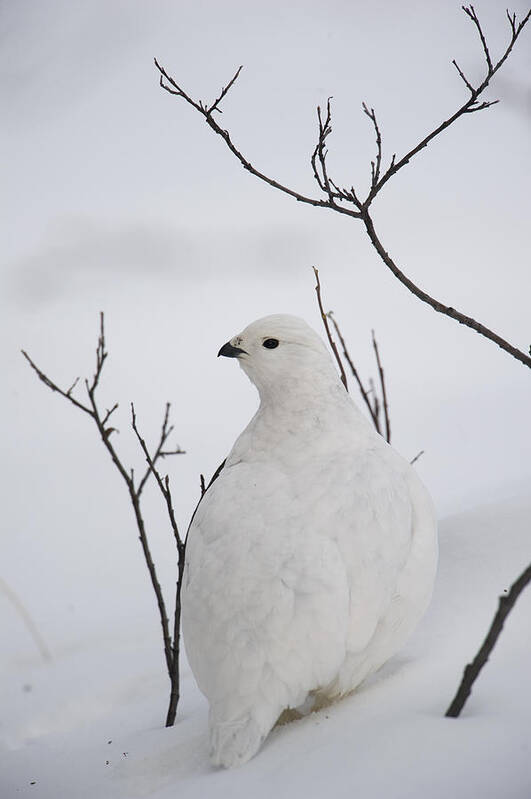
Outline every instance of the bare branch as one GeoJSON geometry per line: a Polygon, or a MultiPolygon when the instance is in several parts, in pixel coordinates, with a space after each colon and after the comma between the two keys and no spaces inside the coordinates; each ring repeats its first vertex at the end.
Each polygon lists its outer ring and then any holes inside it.
{"type": "Polygon", "coordinates": [[[407,164],[434,139],[464,115],[487,109],[498,101],[477,102],[480,96],[489,85],[492,78],[504,64],[531,15],[531,9],[518,24],[515,14],[506,13],[511,31],[510,39],[504,51],[496,63],[492,61],[488,45],[474,8],[470,6],[462,8],[474,24],[478,32],[487,64],[486,76],[476,88],[467,79],[454,59],[453,63],[470,94],[468,100],[399,159],[394,154],[387,170],[381,174],[381,158],[382,142],[374,111],[364,107],[364,111],[371,120],[375,129],[377,154],[371,170],[371,187],[366,199],[362,202],[353,186],[350,190],[339,189],[337,184],[329,178],[327,171],[325,141],[331,130],[330,99],[327,103],[327,113],[325,119],[318,108],[319,138],[311,158],[314,175],[321,191],[328,196],[320,200],[303,195],[281,184],[256,169],[235,145],[228,131],[219,127],[211,112],[226,95],[238,75],[239,71],[210,108],[204,104],[193,100],[155,60],[155,64],[160,74],[160,85],[168,92],[181,97],[204,116],[207,123],[224,141],[226,145],[243,167],[260,180],[303,203],[330,209],[353,218],[362,219],[372,244],[388,268],[418,299],[428,304],[437,311],[474,330],[495,343],[506,352],[526,366],[531,368],[531,358],[485,326],[474,319],[432,297],[413,283],[397,266],[385,250],[376,233],[369,212],[369,207],[388,180],[407,164]],[[355,209],[348,207],[349,202],[355,209]]]}
{"type": "Polygon", "coordinates": [[[102,421],[102,424],[105,425],[110,417],[116,410],[119,406],[119,403],[115,403],[112,407],[112,408],[107,410],[105,415],[102,421]]]}
{"type": "MultiPolygon", "coordinates": [[[[468,6],[462,6],[462,9],[474,23],[477,29],[483,48],[489,73],[492,73],[493,67],[488,46],[479,20],[477,16],[473,5],[468,6]]],[[[513,29],[513,36],[514,34],[514,27],[513,29]]]]}
{"type": "Polygon", "coordinates": [[[506,11],[506,15],[508,20],[511,27],[512,32],[513,36],[516,36],[516,13],[510,14],[507,8],[506,11]]]}
{"type": "Polygon", "coordinates": [[[181,97],[205,117],[207,123],[216,134],[220,135],[229,149],[245,169],[256,177],[274,188],[293,197],[298,201],[318,207],[331,208],[338,212],[359,219],[360,214],[348,208],[333,204],[329,200],[322,200],[308,197],[287,187],[256,169],[234,144],[228,130],[222,129],[208,109],[201,103],[192,99],[187,93],[178,86],[174,80],[155,59],[155,65],[161,75],[160,82],[161,87],[170,93],[181,97]],[[173,89],[168,87],[164,80],[168,82],[173,89]]]}
{"type": "Polygon", "coordinates": [[[389,444],[391,440],[391,434],[389,413],[386,389],[384,373],[379,354],[378,346],[376,340],[374,330],[372,330],[372,341],[379,373],[381,391],[382,393],[384,415],[385,427],[385,438],[389,444]]]}
{"type": "Polygon", "coordinates": [[[378,418],[374,414],[373,408],[369,398],[369,393],[365,388],[351,357],[339,326],[331,310],[327,315],[332,322],[341,344],[344,356],[350,368],[351,372],[357,383],[361,395],[370,415],[377,432],[381,433],[379,422],[378,418]]]}
{"type": "Polygon", "coordinates": [[[336,200],[353,203],[356,207],[361,209],[362,205],[358,199],[353,186],[350,190],[342,189],[329,177],[326,160],[328,153],[326,146],[326,139],[332,133],[331,120],[331,97],[327,98],[326,116],[323,122],[321,107],[317,106],[318,127],[319,131],[318,136],[318,140],[311,157],[311,164],[315,180],[322,191],[328,195],[329,203],[331,208],[338,210],[336,200]]]}
{"type": "Polygon", "coordinates": [[[206,487],[204,475],[200,473],[200,498],[202,499],[206,491],[206,487]]]}
{"type": "MultiPolygon", "coordinates": [[[[184,573],[185,559],[185,546],[179,549],[178,568],[178,575],[176,583],[176,591],[174,615],[174,622],[172,652],[172,669],[170,699],[166,717],[165,726],[169,727],[173,725],[175,721],[177,707],[180,697],[180,638],[181,616],[181,591],[184,573]]],[[[169,485],[169,479],[166,475],[165,482],[166,489],[170,498],[170,504],[171,512],[173,515],[173,509],[171,506],[171,497],[169,485]]]]}
{"type": "Polygon", "coordinates": [[[499,100],[494,100],[492,101],[485,101],[479,104],[473,104],[463,113],[473,113],[477,111],[483,110],[495,104],[499,103],[499,100]]]}
{"type": "MultiPolygon", "coordinates": [[[[152,460],[155,464],[161,455],[161,451],[173,429],[169,424],[170,403],[166,403],[165,412],[162,424],[160,438],[152,460]]],[[[140,495],[148,479],[152,472],[151,466],[148,466],[137,488],[137,494],[140,495]]],[[[137,432],[134,424],[135,420],[133,405],[131,403],[131,407],[133,416],[133,429],[137,432]]]]}
{"type": "Polygon", "coordinates": [[[154,62],[156,67],[160,74],[160,87],[171,94],[182,97],[197,110],[201,113],[205,115],[205,109],[203,105],[195,101],[190,97],[177,85],[175,81],[158,62],[155,57],[154,62]]]}
{"type": "Polygon", "coordinates": [[[244,65],[240,65],[235,74],[226,87],[223,87],[221,92],[218,98],[214,102],[207,110],[207,113],[210,114],[215,110],[222,113],[218,106],[230,89],[237,79],[244,65]]]}
{"type": "Polygon", "coordinates": [[[341,380],[347,391],[348,391],[348,387],[347,380],[343,365],[329,327],[328,320],[323,308],[321,296],[321,288],[319,278],[319,273],[317,268],[313,267],[314,274],[316,279],[316,284],[315,289],[317,297],[319,309],[328,340],[333,352],[340,371],[341,380]]]}
{"type": "MultiPolygon", "coordinates": [[[[351,186],[351,190],[350,188],[349,194],[352,200],[356,207],[361,208],[363,204],[361,200],[358,197],[355,190],[354,186],[351,186]]],[[[361,213],[360,216],[361,218],[361,213]]]]}
{"type": "MultiPolygon", "coordinates": [[[[340,369],[344,386],[348,390],[343,364],[329,328],[328,319],[332,321],[343,350],[343,354],[349,365],[352,373],[357,382],[362,397],[367,407],[376,431],[383,436],[380,421],[380,402],[372,380],[369,380],[370,389],[367,391],[364,386],[351,358],[341,331],[335,319],[332,310],[325,314],[323,308],[321,294],[321,287],[317,269],[313,267],[317,283],[315,288],[320,312],[328,339],[340,369]],[[372,403],[370,397],[372,393],[372,403]]],[[[375,337],[374,331],[372,331],[372,341],[378,368],[383,402],[386,431],[386,440],[390,443],[390,422],[384,374],[375,337]]]]}
{"type": "MultiPolygon", "coordinates": [[[[218,466],[210,480],[206,486],[205,490],[201,494],[200,498],[193,512],[188,525],[186,536],[186,539],[194,519],[197,511],[202,501],[204,496],[208,491],[212,485],[218,478],[222,472],[226,462],[225,458],[219,466],[218,466]]],[[[202,487],[205,481],[203,476],[201,474],[200,483],[202,487]]]]}
{"type": "Polygon", "coordinates": [[[452,62],[466,86],[472,94],[474,93],[474,89],[460,68],[455,59],[452,62]]]}
{"type": "Polygon", "coordinates": [[[423,450],[422,450],[410,461],[410,465],[412,465],[423,455],[425,451],[423,450]]]}
{"type": "Polygon", "coordinates": [[[377,162],[371,161],[371,189],[377,185],[380,177],[382,154],[382,143],[381,136],[374,109],[372,108],[369,110],[366,104],[362,102],[362,107],[364,112],[369,118],[372,121],[375,133],[377,150],[376,161],[377,162]]]}
{"type": "Polygon", "coordinates": [[[174,665],[172,653],[172,643],[169,631],[169,621],[167,615],[166,607],[161,588],[157,575],[156,568],[151,553],[140,506],[140,502],[138,494],[130,491],[130,496],[134,511],[141,545],[153,588],[156,598],[161,626],[166,664],[170,683],[173,681],[173,673],[174,665]]]}
{"type": "Polygon", "coordinates": [[[471,317],[467,316],[453,307],[444,304],[430,295],[418,286],[402,272],[384,248],[377,234],[372,220],[368,212],[365,212],[363,218],[366,230],[371,242],[383,261],[399,281],[423,302],[431,306],[434,310],[447,316],[468,327],[497,344],[503,350],[522,363],[531,368],[531,357],[522,352],[485,326],[471,317]]]}
{"type": "Polygon", "coordinates": [[[122,463],[116,451],[110,441],[110,434],[114,428],[106,429],[102,420],[99,409],[96,402],[95,394],[101,371],[101,366],[96,372],[92,385],[85,379],[85,384],[91,405],[92,409],[91,413],[100,434],[100,436],[114,464],[120,473],[127,485],[130,492],[134,490],[134,474],[132,469],[130,475],[122,463]]]}
{"type": "MultiPolygon", "coordinates": [[[[149,452],[145,441],[138,431],[135,410],[131,402],[132,426],[148,464],[148,471],[153,474],[165,501],[170,522],[178,554],[178,576],[176,584],[173,636],[171,644],[170,665],[169,670],[171,686],[169,704],[165,723],[166,727],[172,726],[175,720],[176,711],[180,695],[180,666],[179,662],[180,654],[181,589],[184,572],[185,556],[185,544],[181,538],[175,516],[169,478],[168,474],[163,479],[156,467],[156,460],[161,454],[161,443],[152,457],[149,452]]],[[[166,409],[162,427],[160,442],[164,441],[173,429],[169,424],[169,402],[166,409]]]]}
{"type": "MultiPolygon", "coordinates": [[[[84,405],[71,396],[75,383],[67,392],[61,389],[36,366],[28,355],[23,350],[23,355],[37,374],[40,380],[52,390],[57,392],[74,405],[92,417],[100,435],[102,441],[118,471],[126,484],[133,508],[143,553],[156,597],[162,631],[165,657],[170,681],[173,681],[174,668],[171,638],[169,632],[169,625],[164,600],[149,546],[143,517],[140,505],[140,494],[144,484],[140,484],[139,489],[135,489],[134,469],[127,469],[122,462],[110,440],[110,436],[115,428],[109,428],[105,426],[113,412],[118,408],[117,402],[102,416],[97,403],[96,395],[107,353],[105,343],[104,314],[100,312],[100,327],[96,355],[96,368],[91,383],[88,379],[84,380],[90,403],[90,408],[84,405]]],[[[167,417],[165,417],[167,430],[167,417]]]]}
{"type": "Polygon", "coordinates": [[[71,392],[77,383],[79,378],[76,379],[70,388],[66,391],[63,390],[44,373],[40,370],[27,353],[23,350],[20,350],[22,354],[36,373],[40,380],[49,388],[54,392],[58,393],[69,401],[78,408],[93,417],[93,413],[90,408],[84,405],[71,396],[71,392]]]}
{"type": "Polygon", "coordinates": [[[212,485],[218,478],[222,471],[225,465],[226,461],[226,459],[225,458],[219,466],[218,466],[210,480],[206,488],[205,492],[209,490],[209,489],[212,485]]]}
{"type": "MultiPolygon", "coordinates": [[[[160,442],[154,455],[151,457],[145,441],[138,431],[136,420],[136,415],[133,402],[131,404],[131,422],[132,426],[148,464],[148,472],[153,474],[161,492],[165,500],[172,529],[179,554],[184,546],[179,533],[174,513],[168,475],[163,480],[156,466],[157,459],[160,455],[160,442]]],[[[173,428],[168,427],[169,413],[170,404],[168,402],[166,409],[161,432],[161,441],[165,440],[173,428]]]]}
{"type": "Polygon", "coordinates": [[[326,161],[327,154],[326,145],[326,140],[332,131],[331,124],[331,107],[330,102],[332,98],[328,98],[326,118],[323,123],[321,109],[318,105],[317,112],[319,130],[318,141],[311,157],[311,162],[315,178],[321,190],[327,194],[331,205],[335,207],[335,199],[343,200],[348,198],[337,187],[328,176],[326,161]]]}
{"type": "MultiPolygon", "coordinates": [[[[366,390],[351,357],[339,326],[331,310],[325,315],[331,320],[341,345],[344,356],[358,385],[359,390],[368,410],[373,424],[377,432],[383,436],[382,427],[380,421],[380,403],[372,378],[369,381],[370,390],[366,390]]],[[[390,443],[391,433],[389,412],[385,381],[384,372],[381,362],[378,347],[375,336],[374,330],[372,331],[372,342],[378,368],[384,412],[385,430],[385,437],[388,443],[390,443]]]]}
{"type": "Polygon", "coordinates": [[[89,388],[87,382],[87,389],[90,395],[94,393],[98,385],[104,363],[108,354],[105,349],[104,315],[104,313],[100,311],[100,331],[96,353],[96,369],[92,383],[89,388]]]}
{"type": "Polygon", "coordinates": [[[81,378],[77,377],[72,384],[68,390],[67,389],[66,395],[69,397],[77,385],[79,381],[79,379],[81,378]]]}
{"type": "Polygon", "coordinates": [[[499,597],[499,605],[486,637],[473,661],[465,667],[463,677],[455,696],[446,712],[446,717],[458,717],[470,694],[474,683],[483,667],[486,663],[494,647],[503,628],[506,619],[513,608],[520,594],[531,581],[531,566],[530,564],[512,585],[508,593],[499,597]]]}
{"type": "Polygon", "coordinates": [[[531,15],[531,9],[520,24],[516,27],[516,15],[511,16],[507,14],[511,27],[512,34],[509,43],[497,63],[493,65],[483,32],[473,6],[468,7],[462,6],[463,10],[474,23],[479,33],[487,64],[487,72],[482,82],[475,88],[470,84],[454,60],[453,62],[471,94],[470,98],[454,113],[433,130],[398,161],[394,162],[383,175],[367,198],[366,203],[367,207],[388,180],[409,162],[419,152],[441,133],[450,126],[460,117],[466,113],[487,108],[494,104],[494,101],[476,105],[477,99],[489,85],[492,78],[501,67],[511,52],[516,41],[531,15]]]}

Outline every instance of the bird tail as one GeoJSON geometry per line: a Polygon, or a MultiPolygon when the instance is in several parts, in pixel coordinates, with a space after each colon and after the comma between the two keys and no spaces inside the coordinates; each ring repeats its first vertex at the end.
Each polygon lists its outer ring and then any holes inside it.
{"type": "Polygon", "coordinates": [[[211,718],[210,727],[210,757],[213,765],[230,768],[242,765],[253,757],[259,749],[268,733],[271,725],[264,729],[250,713],[236,720],[217,722],[211,718]]]}

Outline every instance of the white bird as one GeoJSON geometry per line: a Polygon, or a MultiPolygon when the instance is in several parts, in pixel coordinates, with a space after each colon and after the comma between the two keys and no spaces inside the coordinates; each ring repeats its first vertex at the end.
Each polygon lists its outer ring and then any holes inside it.
{"type": "Polygon", "coordinates": [[[212,764],[233,767],[247,761],[256,753],[283,711],[314,701],[320,706],[349,693],[399,649],[422,617],[431,597],[437,562],[436,522],[431,499],[411,466],[376,432],[345,390],[323,341],[301,318],[276,314],[255,321],[221,348],[219,355],[235,357],[260,394],[259,410],[235,443],[221,471],[200,502],[188,533],[182,600],[183,635],[188,659],[200,689],[208,700],[212,764]]]}

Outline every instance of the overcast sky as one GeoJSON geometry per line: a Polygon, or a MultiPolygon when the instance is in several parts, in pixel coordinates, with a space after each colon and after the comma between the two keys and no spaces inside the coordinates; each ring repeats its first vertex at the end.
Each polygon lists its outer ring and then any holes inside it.
{"type": "MultiPolygon", "coordinates": [[[[137,456],[126,426],[128,401],[136,400],[145,434],[155,435],[165,401],[172,400],[178,441],[189,452],[171,466],[183,527],[196,500],[199,471],[213,472],[256,407],[256,396],[234,363],[215,359],[218,347],[254,318],[276,312],[296,313],[319,328],[311,266],[319,265],[327,308],[334,308],[363,376],[374,374],[369,332],[375,327],[388,380],[394,443],[408,458],[425,449],[418,467],[442,515],[488,499],[528,490],[531,473],[528,370],[476,334],[422,306],[385,270],[356,220],[299,204],[257,181],[242,169],[191,107],[159,90],[154,55],[196,98],[213,99],[241,63],[245,69],[223,105],[223,122],[253,165],[293,188],[317,196],[309,161],[316,133],[315,106],[333,95],[334,131],[330,139],[330,171],[338,183],[366,187],[374,154],[372,131],[361,111],[362,100],[376,109],[383,133],[384,159],[403,153],[457,107],[467,94],[451,62],[454,57],[473,82],[482,76],[485,62],[473,27],[456,1],[302,2],[70,2],[16,0],[0,4],[3,127],[1,133],[3,334],[0,343],[7,382],[2,395],[6,445],[4,521],[28,563],[16,579],[29,586],[41,558],[76,557],[73,529],[88,553],[102,528],[111,551],[121,552],[121,528],[130,523],[125,496],[89,421],[40,385],[19,356],[22,346],[63,385],[92,371],[99,310],[106,311],[110,355],[102,388],[102,405],[121,401],[120,443],[129,459],[137,456]]],[[[430,293],[484,322],[526,352],[530,343],[529,199],[531,95],[531,29],[526,31],[487,96],[500,104],[459,121],[387,185],[374,206],[374,219],[384,245],[406,273],[430,293]]],[[[495,57],[509,36],[503,7],[495,0],[476,3],[495,57]]],[[[517,1],[511,7],[521,15],[526,5],[517,1]]]]}

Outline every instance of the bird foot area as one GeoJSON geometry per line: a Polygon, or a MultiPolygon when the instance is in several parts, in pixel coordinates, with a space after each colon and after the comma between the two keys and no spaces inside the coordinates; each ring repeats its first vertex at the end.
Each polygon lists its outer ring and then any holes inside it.
{"type": "Polygon", "coordinates": [[[210,757],[213,765],[230,768],[242,765],[254,756],[262,744],[270,728],[264,730],[252,716],[248,716],[233,722],[212,723],[210,731],[210,757]]]}

